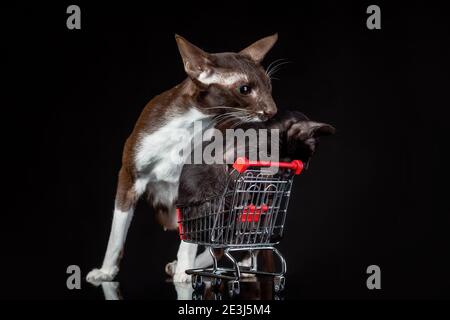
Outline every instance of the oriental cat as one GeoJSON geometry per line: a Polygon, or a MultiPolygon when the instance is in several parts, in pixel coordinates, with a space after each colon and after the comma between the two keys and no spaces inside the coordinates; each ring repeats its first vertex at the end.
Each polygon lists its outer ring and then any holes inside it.
{"type": "MultiPolygon", "coordinates": [[[[144,108],[123,148],[122,165],[119,171],[111,230],[102,266],[98,269],[93,269],[87,276],[87,280],[94,284],[113,280],[118,273],[127,234],[138,199],[145,194],[156,214],[158,220],[167,230],[177,230],[175,207],[178,200],[180,179],[185,159],[174,161],[173,154],[192,142],[194,135],[194,123],[200,122],[212,128],[218,124],[226,126],[228,122],[224,119],[237,119],[243,127],[247,124],[264,126],[265,124],[276,125],[276,120],[271,120],[277,113],[277,107],[272,97],[272,88],[270,74],[260,64],[279,37],[275,34],[259,40],[237,53],[207,53],[180,36],[175,36],[187,78],[174,87],[153,98],[144,108]]],[[[208,263],[195,259],[197,246],[182,242],[177,255],[178,263],[173,266],[173,282],[188,282],[191,278],[184,271],[199,263],[208,263]]],[[[287,139],[288,144],[299,139],[287,139]]],[[[302,135],[297,132],[296,137],[302,135]]],[[[289,129],[292,125],[284,127],[289,129]]],[[[307,138],[304,142],[308,144],[307,138]]]]}

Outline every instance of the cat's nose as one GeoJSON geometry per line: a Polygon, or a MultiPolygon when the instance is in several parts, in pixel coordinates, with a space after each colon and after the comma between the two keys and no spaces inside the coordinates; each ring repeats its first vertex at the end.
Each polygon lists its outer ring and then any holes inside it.
{"type": "Polygon", "coordinates": [[[258,118],[263,121],[266,121],[271,118],[276,114],[276,111],[274,112],[270,110],[264,110],[257,112],[258,118]]]}
{"type": "Polygon", "coordinates": [[[275,108],[267,108],[263,110],[263,114],[268,118],[270,119],[271,118],[277,113],[277,109],[275,108]]]}

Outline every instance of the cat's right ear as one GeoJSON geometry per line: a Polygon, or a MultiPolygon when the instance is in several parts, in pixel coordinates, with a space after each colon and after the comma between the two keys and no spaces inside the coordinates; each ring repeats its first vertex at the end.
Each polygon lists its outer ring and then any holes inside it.
{"type": "Polygon", "coordinates": [[[175,37],[178,47],[181,56],[183,61],[185,71],[189,77],[197,79],[201,76],[207,76],[212,70],[212,63],[209,54],[204,51],[196,46],[192,44],[184,38],[176,34],[175,37]]]}
{"type": "Polygon", "coordinates": [[[246,48],[240,51],[240,54],[246,56],[250,58],[257,63],[261,63],[265,56],[270,50],[278,40],[278,34],[276,33],[272,35],[259,40],[254,43],[246,48]]]}

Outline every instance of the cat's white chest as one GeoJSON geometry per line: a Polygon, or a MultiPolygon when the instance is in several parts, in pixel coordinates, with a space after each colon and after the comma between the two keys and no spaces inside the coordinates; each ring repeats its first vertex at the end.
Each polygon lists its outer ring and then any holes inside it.
{"type": "Polygon", "coordinates": [[[152,194],[153,198],[162,202],[173,202],[177,195],[179,180],[182,168],[187,156],[184,151],[188,150],[194,136],[201,133],[201,126],[199,122],[207,118],[208,116],[193,108],[183,114],[175,116],[171,119],[163,126],[156,131],[141,138],[135,154],[135,164],[138,174],[138,178],[135,184],[135,188],[138,193],[142,193],[149,183],[150,187],[149,190],[152,194]]]}

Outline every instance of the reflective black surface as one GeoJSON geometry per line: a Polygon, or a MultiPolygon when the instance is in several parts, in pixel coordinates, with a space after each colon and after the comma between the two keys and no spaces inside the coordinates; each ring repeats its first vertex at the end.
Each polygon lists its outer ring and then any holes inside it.
{"type": "MultiPolygon", "coordinates": [[[[239,294],[232,294],[228,288],[227,283],[223,283],[219,288],[212,288],[210,279],[204,279],[205,287],[199,290],[194,290],[191,283],[177,283],[167,280],[165,287],[157,298],[167,298],[181,300],[284,300],[286,297],[286,292],[275,293],[273,287],[273,281],[268,278],[258,278],[254,277],[245,279],[240,282],[240,290],[239,294]]],[[[103,294],[104,299],[109,300],[125,300],[133,298],[133,292],[124,294],[120,282],[104,282],[100,286],[87,289],[93,297],[100,298],[99,291],[103,294]]],[[[140,298],[153,298],[149,296],[147,297],[143,296],[140,298]]]]}

